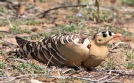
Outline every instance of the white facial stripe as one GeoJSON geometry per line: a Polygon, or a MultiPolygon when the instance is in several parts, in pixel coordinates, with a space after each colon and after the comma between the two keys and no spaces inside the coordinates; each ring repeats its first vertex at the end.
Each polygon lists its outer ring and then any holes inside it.
{"type": "Polygon", "coordinates": [[[112,36],[116,34],[112,33],[112,36]]]}
{"type": "Polygon", "coordinates": [[[109,32],[110,31],[106,31],[107,38],[108,37],[110,37],[109,32]]]}
{"type": "Polygon", "coordinates": [[[115,35],[113,32],[107,31],[105,32],[101,32],[96,35],[98,35],[103,36],[105,33],[106,37],[109,37],[115,35]]]}

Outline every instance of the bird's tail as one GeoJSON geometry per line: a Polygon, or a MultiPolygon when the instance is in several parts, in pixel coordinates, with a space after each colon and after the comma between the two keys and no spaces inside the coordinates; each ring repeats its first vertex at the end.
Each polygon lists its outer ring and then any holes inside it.
{"type": "Polygon", "coordinates": [[[37,49],[37,45],[36,42],[27,41],[27,40],[21,38],[16,36],[15,39],[16,37],[16,42],[18,43],[19,49],[16,50],[16,54],[19,56],[25,57],[28,58],[33,58],[38,60],[37,54],[36,53],[37,49]]]}

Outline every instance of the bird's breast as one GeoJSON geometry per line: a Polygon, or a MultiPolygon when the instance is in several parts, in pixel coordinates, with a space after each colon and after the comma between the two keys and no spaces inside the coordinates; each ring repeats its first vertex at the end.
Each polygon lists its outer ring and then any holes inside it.
{"type": "Polygon", "coordinates": [[[63,55],[61,56],[67,59],[67,62],[65,64],[69,66],[80,66],[82,62],[85,57],[88,57],[89,53],[89,49],[85,46],[81,44],[80,45],[76,45],[72,43],[68,43],[70,44],[60,45],[58,45],[58,49],[59,49],[61,54],[63,55]]]}
{"type": "Polygon", "coordinates": [[[91,45],[90,49],[89,53],[90,51],[89,56],[83,63],[83,66],[86,68],[95,67],[101,64],[101,62],[105,60],[106,56],[108,55],[108,51],[107,47],[103,46],[105,47],[100,47],[92,45],[91,45]]]}
{"type": "Polygon", "coordinates": [[[90,57],[91,57],[97,60],[104,60],[108,54],[108,50],[106,46],[98,46],[92,45],[90,49],[90,57]]]}

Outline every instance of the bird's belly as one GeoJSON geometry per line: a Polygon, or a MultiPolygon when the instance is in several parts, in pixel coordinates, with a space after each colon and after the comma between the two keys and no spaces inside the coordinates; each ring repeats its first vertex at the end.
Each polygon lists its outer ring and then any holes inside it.
{"type": "Polygon", "coordinates": [[[96,48],[95,50],[91,49],[93,51],[90,51],[90,57],[93,59],[100,61],[103,60],[101,61],[105,60],[105,59],[108,54],[108,49],[107,48],[105,49],[101,48],[103,49],[98,49],[96,48]]]}
{"type": "Polygon", "coordinates": [[[104,61],[107,55],[108,54],[100,55],[102,54],[98,54],[98,56],[94,55],[89,55],[91,56],[93,60],[100,61],[104,61]]]}
{"type": "Polygon", "coordinates": [[[62,57],[66,58],[67,60],[65,63],[65,65],[72,67],[80,66],[82,62],[84,55],[88,54],[89,52],[88,48],[85,46],[81,44],[81,45],[67,44],[63,46],[58,46],[59,49],[62,54],[62,57]]]}
{"type": "Polygon", "coordinates": [[[101,51],[97,50],[99,51],[92,51],[88,58],[87,59],[86,61],[85,59],[83,66],[86,68],[95,67],[101,64],[102,61],[104,61],[108,53],[107,50],[101,51]]]}
{"type": "Polygon", "coordinates": [[[96,67],[96,66],[100,65],[103,60],[103,59],[92,57],[88,57],[88,59],[84,62],[83,66],[86,68],[96,67]]]}

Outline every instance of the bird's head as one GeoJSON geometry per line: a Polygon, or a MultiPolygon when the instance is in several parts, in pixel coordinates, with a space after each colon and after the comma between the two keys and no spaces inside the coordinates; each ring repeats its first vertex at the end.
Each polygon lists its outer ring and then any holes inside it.
{"type": "Polygon", "coordinates": [[[101,45],[105,45],[106,44],[111,40],[115,38],[117,38],[121,37],[121,34],[116,34],[110,31],[103,31],[101,32],[100,32],[94,35],[93,40],[96,44],[101,45]]]}

